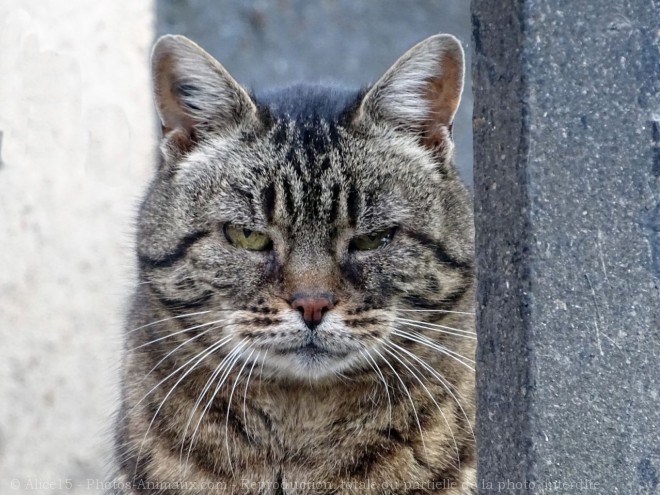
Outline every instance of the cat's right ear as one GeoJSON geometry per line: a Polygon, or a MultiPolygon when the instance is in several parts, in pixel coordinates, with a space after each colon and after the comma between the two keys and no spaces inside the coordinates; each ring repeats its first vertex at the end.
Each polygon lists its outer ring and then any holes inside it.
{"type": "Polygon", "coordinates": [[[256,120],[257,108],[249,95],[215,59],[195,43],[183,36],[175,35],[166,35],[157,40],[152,53],[152,74],[156,106],[162,125],[164,141],[162,150],[172,159],[183,155],[192,149],[197,141],[210,133],[219,133],[235,127],[253,124],[256,120]]]}

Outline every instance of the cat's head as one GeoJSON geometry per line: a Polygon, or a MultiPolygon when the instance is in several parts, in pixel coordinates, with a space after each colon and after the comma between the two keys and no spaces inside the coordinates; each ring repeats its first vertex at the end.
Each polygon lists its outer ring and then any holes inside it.
{"type": "Polygon", "coordinates": [[[249,94],[207,53],[183,36],[165,36],[156,43],[153,56],[155,98],[163,130],[161,163],[140,213],[138,248],[142,281],[152,297],[177,315],[194,314],[208,345],[229,341],[218,353],[234,348],[245,361],[263,360],[264,369],[291,377],[321,378],[367,366],[391,336],[402,310],[451,309],[465,294],[471,282],[473,234],[469,197],[453,168],[451,128],[463,86],[463,50],[452,35],[436,35],[411,48],[374,85],[360,92],[317,86],[297,86],[259,96],[249,94]]]}

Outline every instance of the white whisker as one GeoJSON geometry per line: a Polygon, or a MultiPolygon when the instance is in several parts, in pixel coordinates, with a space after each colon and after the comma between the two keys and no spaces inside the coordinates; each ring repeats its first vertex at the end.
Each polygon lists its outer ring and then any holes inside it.
{"type": "MultiPolygon", "coordinates": [[[[187,468],[194,443],[194,440],[205,415],[209,409],[222,385],[224,384],[235,364],[240,357],[240,353],[245,346],[244,344],[247,338],[242,339],[236,346],[225,358],[227,360],[224,372],[210,398],[202,412],[200,417],[193,432],[189,446],[188,453],[186,458],[185,465],[187,468]]],[[[230,459],[228,461],[233,474],[233,466],[230,459]]]]}
{"type": "Polygon", "coordinates": [[[246,412],[247,408],[246,405],[248,388],[253,371],[255,367],[258,362],[261,355],[260,351],[255,358],[253,362],[247,377],[246,383],[243,392],[243,417],[244,425],[247,425],[247,416],[246,412]]]}
{"type": "MultiPolygon", "coordinates": [[[[378,350],[372,349],[388,366],[392,371],[396,377],[403,388],[411,404],[418,428],[420,435],[420,439],[422,443],[424,450],[425,454],[428,459],[428,452],[425,444],[423,432],[421,426],[415,405],[411,395],[407,387],[403,381],[400,376],[391,364],[378,350]]],[[[386,343],[383,339],[380,343],[386,343]]]]}
{"type": "Polygon", "coordinates": [[[263,357],[260,369],[259,382],[259,391],[261,391],[261,386],[263,382],[263,375],[264,367],[266,359],[267,354],[269,349],[266,349],[266,350],[263,357]]]}
{"type": "Polygon", "coordinates": [[[392,424],[392,405],[391,398],[389,390],[389,385],[382,372],[373,358],[369,353],[368,350],[363,351],[361,350],[360,352],[368,361],[370,365],[379,376],[382,383],[386,392],[388,403],[389,422],[388,423],[388,439],[390,435],[390,431],[392,424]]]}
{"type": "MultiPolygon", "coordinates": [[[[227,408],[225,422],[225,443],[228,459],[231,466],[231,451],[229,445],[229,439],[228,428],[231,403],[236,387],[240,380],[240,377],[242,373],[255,351],[254,348],[249,355],[245,359],[234,381],[227,403],[227,408]]],[[[233,472],[233,466],[232,469],[233,472]]]]}
{"type": "MultiPolygon", "coordinates": [[[[400,362],[412,375],[419,383],[422,386],[426,393],[435,405],[443,418],[449,430],[455,447],[458,465],[458,469],[460,469],[460,455],[457,442],[450,424],[449,423],[447,418],[439,405],[427,387],[414,371],[403,361],[406,358],[390,350],[386,347],[391,347],[390,343],[385,342],[386,348],[383,349],[400,362]]],[[[412,367],[412,363],[406,360],[412,367]]]]}
{"type": "Polygon", "coordinates": [[[469,315],[473,315],[476,313],[470,312],[454,311],[450,310],[432,309],[403,309],[397,308],[397,311],[416,312],[430,312],[447,313],[460,314],[469,315]]]}
{"type": "Polygon", "coordinates": [[[223,370],[225,364],[231,355],[230,351],[220,362],[215,368],[206,382],[199,395],[192,409],[185,427],[182,437],[180,453],[180,463],[182,462],[186,436],[187,436],[187,432],[194,417],[194,415],[201,402],[212,385],[215,379],[223,370]]]}
{"type": "Polygon", "coordinates": [[[474,372],[474,368],[461,360],[462,359],[474,364],[473,360],[466,357],[434,342],[420,334],[415,335],[399,329],[393,328],[393,334],[415,341],[430,348],[434,349],[454,359],[465,366],[469,369],[474,372]]]}
{"type": "Polygon", "coordinates": [[[418,326],[441,333],[457,336],[470,339],[477,340],[474,332],[465,330],[457,329],[450,327],[426,322],[417,320],[414,320],[399,318],[397,316],[396,321],[412,326],[418,326]],[[451,330],[453,331],[446,331],[451,330]]]}
{"type": "Polygon", "coordinates": [[[208,333],[222,327],[216,326],[208,329],[186,340],[182,343],[177,346],[169,352],[142,378],[140,382],[141,383],[153,372],[169,357],[173,354],[179,349],[185,345],[198,338],[208,333]]]}
{"type": "Polygon", "coordinates": [[[183,329],[173,333],[171,333],[135,347],[130,351],[135,351],[147,346],[174,336],[197,329],[223,322],[228,321],[226,318],[222,320],[217,320],[197,325],[183,329]]]}
{"type": "MultiPolygon", "coordinates": [[[[177,381],[174,385],[168,392],[159,405],[150,422],[143,438],[137,455],[135,464],[136,466],[136,471],[139,464],[140,455],[149,432],[157,416],[165,403],[180,383],[208,356],[224,345],[223,341],[221,340],[202,352],[198,359],[191,368],[186,371],[177,381]]],[[[160,385],[164,381],[161,381],[152,391],[160,385]]],[[[171,373],[168,378],[173,375],[171,373]]],[[[147,395],[151,393],[150,391],[147,395]]]]}
{"type": "Polygon", "coordinates": [[[429,326],[441,328],[457,332],[471,335],[475,335],[477,333],[473,330],[461,329],[433,322],[428,322],[428,321],[405,318],[396,317],[397,320],[424,324],[429,326]]]}
{"type": "Polygon", "coordinates": [[[232,337],[225,337],[216,343],[208,349],[205,349],[187,361],[182,365],[168,375],[158,383],[137,402],[131,409],[130,413],[152,393],[159,387],[177,373],[183,369],[189,364],[196,359],[201,356],[205,357],[210,349],[215,347],[218,343],[225,343],[232,337]]]}
{"type": "Polygon", "coordinates": [[[161,323],[175,319],[182,318],[210,313],[212,311],[202,311],[200,312],[190,313],[182,315],[173,316],[149,323],[138,327],[128,331],[127,333],[132,333],[141,329],[145,328],[161,323]]]}
{"type": "Polygon", "coordinates": [[[477,440],[472,426],[468,416],[462,405],[456,396],[452,393],[451,388],[453,387],[458,395],[461,395],[456,388],[451,385],[441,373],[436,370],[420,357],[400,346],[390,341],[390,345],[397,348],[413,358],[433,375],[438,380],[460,408],[468,424],[473,438],[477,440]]]}

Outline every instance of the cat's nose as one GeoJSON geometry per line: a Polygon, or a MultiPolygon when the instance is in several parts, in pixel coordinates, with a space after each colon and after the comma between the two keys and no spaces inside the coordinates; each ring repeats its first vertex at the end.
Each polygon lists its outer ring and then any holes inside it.
{"type": "Polygon", "coordinates": [[[312,330],[320,323],[325,313],[334,307],[332,294],[323,294],[311,296],[307,294],[296,293],[291,303],[291,307],[301,313],[306,324],[312,330]]]}

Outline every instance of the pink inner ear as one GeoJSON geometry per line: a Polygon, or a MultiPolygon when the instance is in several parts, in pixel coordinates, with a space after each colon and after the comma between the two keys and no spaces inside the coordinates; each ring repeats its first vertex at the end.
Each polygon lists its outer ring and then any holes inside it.
{"type": "Polygon", "coordinates": [[[163,126],[164,134],[168,131],[180,128],[189,131],[194,125],[193,119],[185,112],[177,92],[177,85],[175,80],[176,65],[176,61],[174,57],[170,52],[162,55],[158,61],[155,76],[156,101],[163,126]]]}
{"type": "Polygon", "coordinates": [[[461,66],[453,57],[445,53],[439,61],[440,76],[428,80],[423,97],[428,103],[429,111],[426,120],[422,125],[423,136],[421,141],[430,148],[439,148],[450,135],[454,115],[460,101],[462,75],[461,66]]]}
{"type": "MultiPolygon", "coordinates": [[[[157,82],[157,92],[156,97],[162,124],[162,135],[167,141],[167,147],[171,152],[173,156],[179,157],[184,155],[191,151],[195,143],[196,138],[193,119],[185,111],[176,93],[176,86],[171,80],[171,67],[168,67],[159,74],[160,81],[157,82]]],[[[169,64],[170,60],[165,61],[169,64]]]]}
{"type": "Polygon", "coordinates": [[[430,120],[447,127],[451,125],[454,114],[458,106],[460,99],[461,89],[460,85],[462,80],[461,67],[459,63],[452,57],[445,53],[439,62],[441,75],[428,81],[424,97],[429,103],[430,113],[429,118],[430,120]]]}

